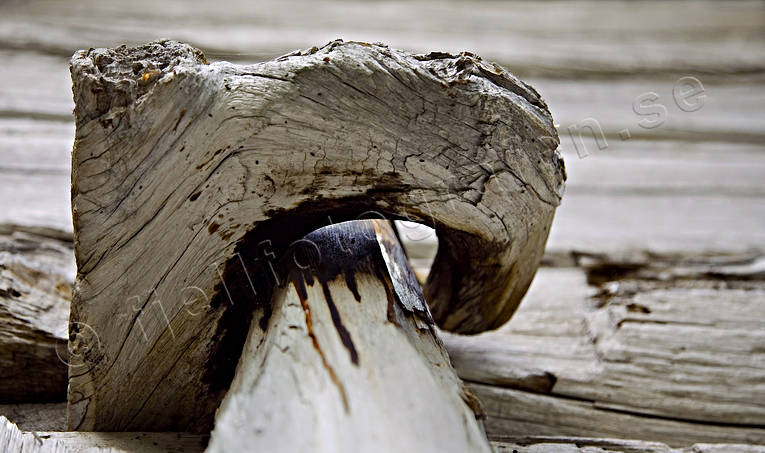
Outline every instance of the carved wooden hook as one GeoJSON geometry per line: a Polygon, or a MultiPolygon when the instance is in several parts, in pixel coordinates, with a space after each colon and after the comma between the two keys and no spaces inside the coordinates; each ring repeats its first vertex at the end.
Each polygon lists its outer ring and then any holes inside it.
{"type": "Polygon", "coordinates": [[[555,210],[563,193],[565,170],[557,149],[558,139],[549,111],[537,92],[499,67],[468,53],[412,55],[377,44],[338,41],[262,63],[244,66],[221,62],[209,64],[200,51],[181,43],[162,41],[134,48],[94,49],[75,53],[71,66],[77,127],[73,154],[72,195],[78,273],[70,320],[93,329],[70,331],[71,347],[81,362],[69,373],[70,428],[94,430],[205,430],[231,381],[253,318],[264,336],[273,310],[274,289],[280,282],[273,265],[294,241],[324,225],[360,218],[379,217],[413,220],[436,228],[440,247],[424,292],[435,320],[443,329],[472,334],[499,326],[511,317],[538,267],[555,210]],[[97,336],[102,347],[90,348],[97,336]]]}

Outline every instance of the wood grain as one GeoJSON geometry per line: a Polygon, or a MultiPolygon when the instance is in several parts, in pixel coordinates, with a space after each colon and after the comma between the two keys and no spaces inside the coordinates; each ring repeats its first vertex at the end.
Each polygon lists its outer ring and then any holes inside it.
{"type": "Polygon", "coordinates": [[[0,224],[0,403],[61,401],[65,400],[66,374],[68,361],[67,338],[68,305],[71,297],[71,283],[75,273],[71,262],[72,246],[71,241],[22,227],[0,224]]]}
{"type": "MultiPolygon", "coordinates": [[[[0,221],[71,234],[68,176],[73,129],[67,59],[79,48],[143,42],[162,37],[185,39],[207,50],[209,60],[261,61],[295,49],[340,37],[389,42],[395,47],[424,52],[434,49],[470,50],[508,66],[516,74],[529,77],[549,105],[561,133],[561,146],[570,174],[566,199],[556,214],[545,263],[577,267],[565,269],[543,269],[509,327],[520,332],[498,337],[480,350],[488,359],[454,362],[464,377],[538,391],[549,386],[549,372],[565,381],[592,364],[592,351],[574,322],[546,314],[549,299],[569,301],[561,310],[593,304],[592,288],[571,252],[606,253],[608,262],[618,265],[655,256],[685,257],[708,264],[715,259],[737,259],[751,264],[763,248],[762,162],[763,30],[763,10],[760,2],[424,2],[326,2],[320,7],[308,2],[236,2],[196,3],[193,8],[173,2],[134,3],[127,12],[121,2],[80,0],[75,2],[3,2],[0,6],[0,55],[5,63],[0,70],[0,221]],[[697,113],[680,112],[671,100],[671,87],[680,76],[696,76],[707,88],[707,103],[697,113]],[[598,119],[609,142],[604,151],[588,140],[589,157],[579,160],[566,128],[588,117],[598,119]],[[662,128],[642,130],[631,105],[636,95],[655,90],[670,114],[662,128]],[[633,138],[623,141],[618,134],[628,127],[633,138]]],[[[676,313],[689,303],[695,312],[719,318],[729,309],[735,313],[762,290],[762,284],[751,280],[753,290],[732,290],[718,278],[703,290],[703,303],[697,301],[699,289],[638,287],[635,297],[648,290],[653,303],[676,313]],[[711,301],[716,299],[725,310],[716,310],[711,301]]],[[[550,437],[513,439],[505,451],[598,451],[666,451],[662,446],[550,437]]],[[[723,368],[727,353],[739,357],[755,343],[743,344],[734,338],[738,351],[718,351],[719,360],[669,382],[679,391],[683,382],[693,382],[696,390],[731,381],[738,396],[755,387],[735,378],[736,368],[723,368]]],[[[651,330],[631,321],[620,327],[655,339],[644,343],[634,336],[616,335],[627,352],[665,360],[675,323],[657,324],[651,330]]],[[[508,427],[522,434],[556,434],[573,421],[540,415],[533,424],[507,420],[492,434],[499,437],[508,427]]],[[[690,343],[701,345],[695,336],[709,334],[724,341],[734,323],[684,330],[690,343]]],[[[666,386],[664,373],[669,367],[642,367],[641,387],[666,386]]],[[[646,438],[639,415],[614,428],[646,438]]],[[[426,252],[415,257],[426,270],[435,246],[414,240],[409,243],[426,252]]],[[[697,451],[758,451],[759,446],[698,446],[697,451]]],[[[695,399],[676,397],[671,400],[690,415],[696,414],[695,399]]],[[[587,385],[587,376],[575,376],[582,386],[600,387],[615,375],[601,378],[597,373],[587,385]]],[[[521,413],[532,413],[539,401],[515,398],[521,413]]],[[[570,400],[545,392],[552,408],[562,407],[570,400]]],[[[598,432],[595,423],[580,426],[579,436],[598,432]]],[[[640,400],[624,387],[621,405],[640,400]]],[[[23,414],[23,406],[1,406],[4,413],[23,414]]],[[[683,427],[705,433],[707,424],[688,424],[683,427]]],[[[719,401],[711,391],[701,401],[719,401]]],[[[575,419],[583,413],[569,410],[568,416],[575,419]]],[[[45,418],[30,414],[27,423],[45,418]]]]}
{"type": "Polygon", "coordinates": [[[4,416],[0,416],[0,450],[6,453],[189,453],[204,451],[208,439],[206,435],[184,433],[128,432],[115,433],[93,432],[23,431],[4,416]]]}
{"type": "MultiPolygon", "coordinates": [[[[94,329],[71,341],[88,371],[70,376],[70,427],[81,429],[202,429],[228,385],[252,316],[268,320],[268,298],[229,310],[225,285],[246,287],[242,262],[262,265],[263,243],[280,255],[290,242],[327,223],[383,215],[429,222],[437,228],[442,246],[425,289],[435,321],[445,329],[470,333],[498,327],[511,316],[537,269],[565,177],[549,112],[534,90],[501,69],[470,55],[409,55],[375,44],[335,42],[258,65],[207,64],[199,51],[177,43],[164,41],[140,47],[80,51],[72,60],[77,126],[73,158],[73,208],[78,275],[72,306],[72,319],[94,329]],[[204,296],[186,306],[179,293],[189,288],[204,296]],[[101,339],[103,352],[90,348],[101,339]],[[158,427],[155,413],[165,413],[161,423],[158,427]]],[[[268,291],[256,267],[254,274],[258,297],[268,291]]]]}
{"type": "Polygon", "coordinates": [[[473,51],[506,65],[521,76],[550,75],[558,78],[609,77],[639,74],[643,77],[690,73],[728,78],[733,76],[761,78],[765,51],[762,25],[765,15],[758,1],[727,3],[722,7],[715,1],[689,2],[681,7],[659,1],[614,3],[605,8],[599,1],[578,2],[575,6],[565,2],[424,1],[413,3],[391,1],[350,3],[341,1],[324,1],[320,5],[307,1],[260,1],[256,4],[243,0],[209,4],[195,1],[193,9],[178,1],[163,2],[162,7],[148,0],[135,1],[128,11],[120,1],[81,0],[70,5],[50,0],[43,2],[5,2],[0,37],[2,47],[69,57],[76,49],[140,43],[167,37],[191,43],[215,58],[255,61],[270,59],[294,48],[303,48],[341,37],[371,42],[383,41],[397,48],[416,50],[473,51]]]}
{"type": "Polygon", "coordinates": [[[253,324],[231,387],[216,414],[216,423],[207,452],[215,453],[246,450],[284,452],[304,451],[323,452],[390,452],[394,451],[491,452],[482,424],[483,409],[459,380],[438,337],[419,286],[387,221],[344,222],[317,230],[305,237],[279,265],[287,267],[288,281],[273,292],[273,309],[265,335],[253,324]]]}
{"type": "Polygon", "coordinates": [[[577,257],[583,268],[543,268],[528,297],[515,316],[502,330],[473,337],[443,336],[453,362],[464,379],[478,383],[473,388],[488,407],[488,435],[579,435],[602,437],[647,438],[680,447],[693,442],[765,443],[765,390],[762,379],[765,368],[763,316],[762,257],[756,254],[724,257],[664,257],[653,255],[627,261],[600,256],[577,257]]]}

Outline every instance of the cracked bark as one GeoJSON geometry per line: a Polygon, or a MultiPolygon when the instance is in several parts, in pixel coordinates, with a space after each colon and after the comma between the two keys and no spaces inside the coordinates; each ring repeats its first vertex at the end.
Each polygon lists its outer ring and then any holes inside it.
{"type": "Polygon", "coordinates": [[[95,49],[77,52],[71,61],[77,126],[73,155],[72,196],[78,274],[74,291],[70,329],[72,360],[87,372],[69,375],[69,427],[84,430],[209,430],[213,414],[229,386],[246,338],[265,334],[272,314],[271,295],[276,280],[273,266],[291,242],[324,225],[359,218],[383,216],[418,221],[435,227],[442,242],[424,293],[439,327],[464,334],[497,328],[512,315],[538,267],[565,176],[552,119],[538,93],[512,76],[470,54],[414,56],[378,45],[340,41],[251,66],[207,62],[198,50],[168,40],[135,48],[95,49]]]}

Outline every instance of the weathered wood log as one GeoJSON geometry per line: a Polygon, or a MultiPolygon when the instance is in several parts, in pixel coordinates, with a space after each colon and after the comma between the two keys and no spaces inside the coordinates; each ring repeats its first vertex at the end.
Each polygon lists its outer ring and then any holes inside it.
{"type": "MultiPolygon", "coordinates": [[[[0,415],[0,449],[5,453],[156,453],[164,452],[173,453],[195,453],[204,451],[208,436],[188,433],[134,432],[105,433],[97,432],[60,432],[50,431],[30,432],[21,430],[6,418],[0,415]]],[[[683,448],[672,448],[663,443],[646,441],[600,438],[539,436],[539,437],[523,436],[519,437],[508,437],[504,440],[491,442],[494,453],[609,453],[613,452],[634,453],[765,453],[765,446],[738,444],[696,444],[683,448]]]]}
{"type": "Polygon", "coordinates": [[[478,419],[484,413],[476,398],[462,385],[439,338],[417,281],[387,221],[347,222],[320,229],[295,244],[285,258],[287,280],[274,292],[271,314],[264,338],[259,327],[253,325],[229,392],[220,407],[208,452],[225,452],[249,449],[256,451],[305,451],[322,452],[393,451],[484,452],[492,451],[478,419]]]}
{"type": "Polygon", "coordinates": [[[66,397],[67,345],[66,324],[74,270],[71,239],[62,239],[60,234],[47,230],[0,224],[0,403],[65,401],[66,397]]]}
{"type": "Polygon", "coordinates": [[[649,439],[682,448],[692,443],[740,443],[765,444],[765,354],[763,258],[755,254],[720,256],[665,256],[647,253],[641,261],[632,255],[629,261],[607,256],[579,256],[574,266],[559,268],[542,268],[529,295],[511,321],[503,329],[475,336],[442,335],[454,365],[487,408],[486,432],[492,440],[509,436],[553,436],[619,437],[649,439]],[[500,372],[501,366],[513,372],[500,372]]]}
{"type": "Polygon", "coordinates": [[[0,416],[0,450],[4,453],[194,453],[203,451],[208,440],[208,436],[199,434],[181,433],[139,432],[71,432],[49,431],[22,431],[11,421],[4,416],[0,416]]]}
{"type": "Polygon", "coordinates": [[[533,437],[510,437],[505,441],[492,442],[495,453],[646,453],[765,453],[765,446],[759,445],[724,443],[696,443],[687,447],[679,448],[672,448],[664,443],[647,441],[606,438],[599,438],[552,436],[545,436],[533,437]]]}
{"type": "MultiPolygon", "coordinates": [[[[32,2],[16,2],[5,5],[0,23],[0,37],[6,50],[23,50],[48,55],[69,56],[72,49],[90,45],[95,38],[101,45],[138,44],[156,38],[158,25],[165,34],[196,43],[218,58],[234,58],[249,61],[271,58],[286,49],[308,46],[318,37],[336,34],[340,30],[350,35],[382,37],[398,47],[427,48],[446,45],[453,48],[480,49],[483,54],[511,65],[525,76],[540,76],[582,82],[598,78],[614,81],[631,76],[647,80],[691,74],[728,81],[748,77],[758,81],[765,68],[765,51],[757,38],[763,25],[758,3],[743,3],[721,12],[714,3],[696,2],[681,6],[654,0],[639,3],[621,1],[609,8],[594,0],[583,1],[574,6],[564,1],[530,3],[521,9],[507,3],[483,2],[478,6],[474,0],[451,1],[439,6],[437,11],[428,3],[402,4],[392,0],[353,4],[339,0],[325,1],[320,9],[308,0],[292,1],[288,4],[275,0],[262,0],[257,11],[250,10],[247,2],[226,3],[226,9],[214,4],[201,5],[192,11],[180,11],[172,6],[147,0],[135,0],[133,8],[114,14],[123,4],[117,0],[79,0],[75,9],[58,2],[42,5],[32,2]],[[562,38],[551,45],[549,33],[535,33],[544,29],[562,38]],[[670,30],[682,39],[665,40],[666,31],[670,30]],[[592,17],[594,23],[583,22],[580,17],[592,17]],[[195,17],[194,27],[189,27],[188,17],[195,17]]],[[[22,96],[9,90],[1,94],[13,101],[22,96]]],[[[10,59],[10,68],[23,67],[25,63],[10,59]]],[[[13,106],[26,105],[30,100],[24,99],[13,106]]],[[[9,78],[16,74],[9,68],[9,78]]]]}
{"type": "Polygon", "coordinates": [[[207,64],[199,50],[167,40],[135,48],[78,51],[72,61],[77,129],[73,154],[73,209],[78,273],[72,306],[71,348],[86,371],[69,375],[70,427],[82,430],[205,430],[231,379],[253,318],[264,335],[270,313],[272,258],[282,255],[288,244],[323,225],[369,214],[411,219],[435,226],[442,243],[425,292],[436,321],[447,330],[475,332],[498,327],[511,316],[537,269],[565,176],[551,117],[538,93],[508,73],[469,54],[410,55],[379,45],[337,42],[256,65],[207,64]]]}
{"type": "MultiPolygon", "coordinates": [[[[721,256],[659,256],[655,254],[628,257],[577,255],[565,262],[565,268],[542,268],[518,313],[500,331],[470,337],[441,334],[458,375],[469,382],[484,404],[488,413],[487,433],[490,439],[506,439],[508,435],[563,435],[646,438],[680,447],[692,442],[761,443],[765,441],[762,389],[754,384],[763,373],[761,319],[763,315],[762,258],[755,254],[721,256]],[[674,375],[690,378],[666,380],[666,370],[672,368],[674,375]],[[594,299],[588,281],[600,289],[594,299]]],[[[33,255],[41,272],[70,275],[67,266],[75,260],[70,249],[49,248],[48,239],[15,229],[15,244],[9,254],[33,255]],[[62,252],[70,256],[61,262],[62,252]]],[[[27,431],[61,431],[65,429],[65,404],[0,405],[0,412],[27,431]]],[[[59,394],[66,393],[66,370],[55,360],[35,363],[34,374],[19,375],[22,386],[39,376],[60,383],[59,394]]],[[[34,341],[23,344],[29,351],[43,346],[34,341]]],[[[61,319],[57,330],[64,331],[66,320],[61,319]]],[[[44,281],[55,280],[55,276],[43,276],[44,281]]]]}

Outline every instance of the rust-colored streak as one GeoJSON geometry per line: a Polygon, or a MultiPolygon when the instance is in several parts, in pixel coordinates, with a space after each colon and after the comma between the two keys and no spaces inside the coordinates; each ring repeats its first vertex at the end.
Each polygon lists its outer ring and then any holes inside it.
{"type": "Polygon", "coordinates": [[[461,389],[460,395],[462,399],[471,410],[474,414],[476,420],[481,420],[487,418],[487,412],[483,404],[480,400],[468,387],[463,385],[461,389]]]}
{"type": "Polygon", "coordinates": [[[209,225],[208,230],[209,234],[213,234],[214,233],[218,230],[220,226],[218,223],[214,222],[213,222],[209,225]]]}
{"type": "Polygon", "coordinates": [[[385,291],[387,300],[387,320],[396,326],[401,327],[396,314],[396,296],[389,277],[387,273],[383,273],[378,267],[374,267],[374,273],[378,280],[382,285],[385,291]]]}
{"type": "Polygon", "coordinates": [[[307,300],[307,293],[303,279],[299,277],[292,280],[294,286],[300,300],[305,316],[305,320],[308,333],[313,345],[320,357],[324,367],[327,371],[331,379],[339,391],[346,413],[350,413],[346,392],[335,371],[328,362],[318,342],[318,340],[313,330],[311,312],[307,300]]]}
{"type": "Polygon", "coordinates": [[[145,72],[141,77],[141,82],[146,83],[159,76],[160,72],[156,70],[150,70],[152,71],[145,72]]]}
{"type": "Polygon", "coordinates": [[[222,152],[225,150],[222,148],[217,150],[211,155],[203,162],[196,166],[196,169],[199,170],[206,166],[208,164],[217,156],[222,152]]]}

